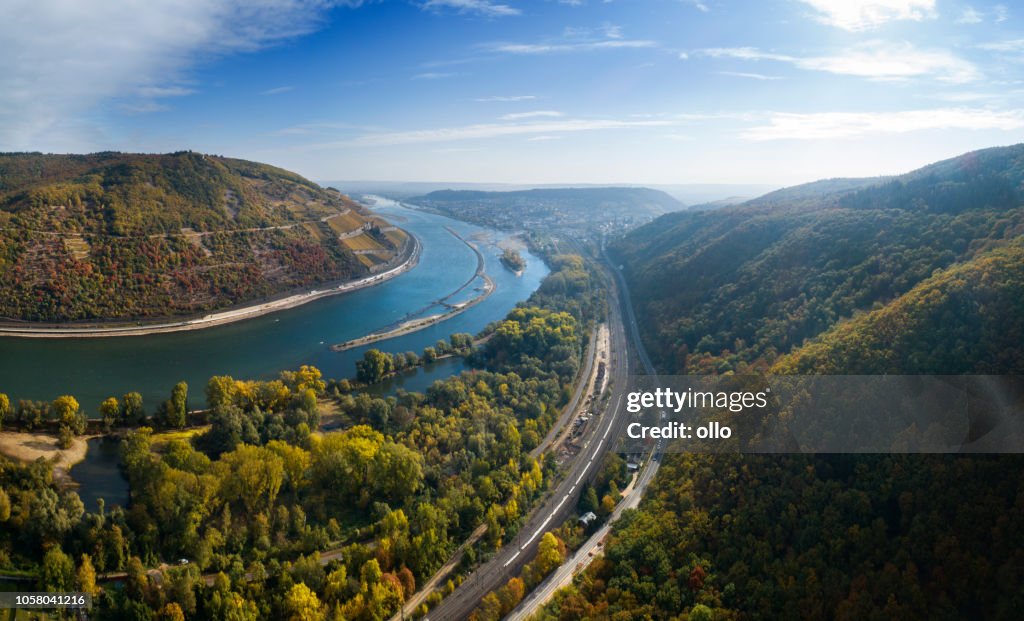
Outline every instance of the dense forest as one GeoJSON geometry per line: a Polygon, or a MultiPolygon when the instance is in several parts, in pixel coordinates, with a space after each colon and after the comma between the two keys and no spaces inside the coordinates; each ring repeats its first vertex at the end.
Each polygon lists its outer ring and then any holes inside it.
{"type": "Polygon", "coordinates": [[[382,227],[351,200],[332,190],[325,190],[291,172],[253,162],[188,152],[161,155],[102,153],[85,155],[0,154],[0,287],[6,293],[0,301],[0,318],[50,322],[151,317],[198,313],[321,283],[358,277],[394,258],[404,242],[402,234],[381,232],[382,227]],[[353,253],[352,231],[368,239],[360,248],[376,248],[375,253],[353,253]]]}
{"type": "Polygon", "coordinates": [[[767,366],[770,362],[856,314],[877,309],[896,300],[936,272],[970,260],[1024,236],[1024,212],[1021,185],[1024,180],[1024,145],[973,153],[899,177],[839,192],[829,183],[825,194],[817,196],[794,189],[781,191],[739,206],[713,211],[671,213],[627,235],[611,249],[624,263],[649,353],[665,370],[713,374],[767,366]]]}
{"type": "MultiPolygon", "coordinates": [[[[646,343],[658,353],[661,369],[683,373],[771,372],[808,374],[965,373],[1018,374],[1024,369],[1024,255],[1021,198],[1024,145],[970,154],[894,179],[849,184],[845,193],[826,183],[820,196],[802,190],[711,213],[670,215],[630,235],[617,246],[646,322],[646,343]]],[[[602,557],[539,614],[538,619],[906,619],[1017,618],[1024,603],[1024,462],[1019,455],[668,455],[640,508],[617,524],[602,557]]]]}
{"type": "MultiPolygon", "coordinates": [[[[554,474],[552,459],[530,456],[569,397],[590,325],[601,311],[601,293],[579,256],[551,256],[552,272],[528,301],[488,328],[489,339],[469,356],[472,370],[434,384],[423,394],[402,392],[382,399],[359,391],[349,379],[325,381],[314,367],[304,367],[269,381],[244,381],[225,376],[212,377],[205,388],[204,427],[178,431],[188,423],[188,386],[176,384],[166,402],[151,410],[134,393],[105,401],[100,413],[123,434],[120,454],[131,488],[131,506],[88,513],[76,493],[55,483],[49,463],[19,464],[0,458],[0,570],[33,578],[38,589],[91,591],[98,597],[92,619],[387,619],[450,555],[458,544],[483,523],[488,533],[467,555],[467,563],[498,548],[554,474]],[[318,432],[325,407],[340,424],[339,431],[318,432]]],[[[38,416],[81,432],[78,404],[69,396],[38,406],[38,416]]],[[[10,414],[9,424],[22,425],[23,401],[13,413],[10,399],[2,396],[0,415],[10,414]]],[[[467,349],[472,339],[456,334],[450,343],[427,349],[467,349]]],[[[388,367],[398,356],[380,353],[364,359],[388,367]]],[[[380,377],[365,365],[360,370],[368,381],[380,377]]]]}

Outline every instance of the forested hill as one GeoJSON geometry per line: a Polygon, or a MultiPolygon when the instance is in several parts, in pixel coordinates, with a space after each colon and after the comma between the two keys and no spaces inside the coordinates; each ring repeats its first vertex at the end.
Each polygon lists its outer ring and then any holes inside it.
{"type": "Polygon", "coordinates": [[[0,317],[33,321],[121,319],[197,313],[313,285],[361,276],[394,260],[406,237],[369,216],[361,207],[336,191],[324,189],[296,174],[264,164],[189,152],[160,155],[129,154],[108,152],[86,155],[0,154],[0,317]]]}
{"type": "MultiPolygon", "coordinates": [[[[762,369],[777,373],[877,374],[1019,374],[1024,368],[1024,220],[1020,197],[1023,146],[972,153],[901,177],[815,198],[803,190],[794,201],[772,200],[698,214],[672,214],[632,233],[616,247],[625,264],[649,344],[658,350],[662,368],[709,373],[762,369]]],[[[606,541],[605,553],[536,617],[540,621],[563,619],[1016,619],[1024,602],[1024,455],[824,455],[693,454],[666,456],[638,511],[625,514],[606,541]]]]}
{"type": "Polygon", "coordinates": [[[986,374],[1024,374],[1024,244],[1015,243],[1008,247],[1000,248],[937,273],[887,305],[840,324],[775,363],[773,372],[788,374],[898,374],[907,372],[941,374],[979,373],[986,374]]]}
{"type": "Polygon", "coordinates": [[[874,180],[837,191],[834,184],[823,184],[821,194],[799,191],[786,201],[780,193],[717,211],[668,214],[634,231],[614,245],[612,251],[623,261],[649,348],[665,370],[716,373],[766,365],[853,315],[886,306],[935,273],[974,259],[989,250],[1024,236],[1024,211],[1021,190],[1024,179],[1024,145],[975,152],[887,180],[874,180]]]}

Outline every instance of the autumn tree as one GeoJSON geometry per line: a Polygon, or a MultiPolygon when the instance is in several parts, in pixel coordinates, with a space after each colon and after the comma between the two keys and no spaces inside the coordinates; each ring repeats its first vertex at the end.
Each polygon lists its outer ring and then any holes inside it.
{"type": "Polygon", "coordinates": [[[51,418],[56,419],[62,427],[66,427],[73,435],[80,435],[85,431],[86,423],[85,415],[80,410],[79,402],[73,397],[68,395],[64,395],[59,397],[52,402],[50,408],[50,414],[51,418]]]}
{"type": "Polygon", "coordinates": [[[157,621],[185,621],[186,618],[180,606],[175,602],[167,602],[160,610],[157,615],[157,621]]]}
{"type": "Polygon", "coordinates": [[[272,507],[284,480],[285,473],[284,460],[269,448],[245,445],[241,445],[233,451],[222,455],[218,465],[222,471],[221,476],[224,498],[230,502],[240,500],[250,514],[254,514],[257,510],[267,510],[272,507]]]}
{"type": "Polygon", "coordinates": [[[299,583],[292,586],[285,598],[285,607],[289,621],[321,621],[325,618],[322,604],[315,592],[304,584],[299,583]]]}
{"type": "Polygon", "coordinates": [[[79,591],[95,597],[100,593],[96,583],[96,572],[91,559],[91,556],[87,554],[82,554],[80,564],[76,574],[76,586],[79,591]]]}
{"type": "Polygon", "coordinates": [[[101,403],[99,410],[100,415],[106,428],[112,427],[115,422],[119,417],[121,410],[121,406],[116,397],[109,397],[101,403]]]}
{"type": "Polygon", "coordinates": [[[11,505],[10,498],[6,491],[0,486],[0,522],[5,522],[10,518],[11,512],[11,505]]]}

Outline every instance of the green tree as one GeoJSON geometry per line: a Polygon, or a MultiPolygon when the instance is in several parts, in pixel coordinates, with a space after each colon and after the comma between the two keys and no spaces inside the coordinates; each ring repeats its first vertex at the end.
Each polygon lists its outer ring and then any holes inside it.
{"type": "Polygon", "coordinates": [[[182,381],[173,386],[170,400],[173,407],[172,416],[173,414],[172,426],[180,427],[184,427],[186,423],[187,409],[187,401],[188,387],[186,382],[182,381]]]}
{"type": "Polygon", "coordinates": [[[266,449],[277,455],[281,459],[288,484],[292,491],[293,497],[297,495],[299,491],[308,484],[307,473],[311,464],[311,456],[309,452],[301,448],[279,440],[273,440],[266,445],[266,449]]]}
{"type": "Polygon", "coordinates": [[[238,391],[235,380],[229,376],[214,376],[209,379],[205,392],[207,403],[209,408],[214,409],[219,406],[233,403],[238,391]]]}
{"type": "Polygon", "coordinates": [[[60,450],[67,450],[72,446],[74,441],[74,434],[71,429],[71,428],[64,424],[60,424],[59,428],[57,445],[60,450]]]}
{"type": "Polygon", "coordinates": [[[688,616],[688,621],[712,621],[714,617],[713,612],[709,607],[703,604],[697,604],[692,607],[688,616]]]}
{"type": "Polygon", "coordinates": [[[128,425],[141,424],[145,421],[145,413],[141,394],[137,392],[129,392],[122,397],[122,417],[124,424],[128,425]]]}
{"type": "Polygon", "coordinates": [[[384,377],[389,374],[394,370],[392,358],[389,355],[376,349],[371,349],[364,352],[363,359],[356,362],[357,370],[357,378],[364,383],[371,384],[378,382],[384,377]]]}
{"type": "Polygon", "coordinates": [[[69,591],[73,590],[74,582],[74,564],[71,558],[62,551],[59,546],[52,546],[44,556],[40,570],[39,581],[39,588],[44,591],[54,592],[69,591]]]}
{"type": "Polygon", "coordinates": [[[272,507],[284,480],[285,475],[284,460],[268,448],[245,445],[241,445],[231,452],[222,455],[218,466],[221,470],[222,492],[225,499],[229,501],[241,501],[250,515],[254,515],[259,510],[268,510],[272,507]]]}
{"type": "Polygon", "coordinates": [[[187,384],[183,381],[178,383],[173,387],[170,398],[161,406],[160,418],[166,427],[177,428],[183,428],[187,422],[187,400],[188,388],[187,384]]]}
{"type": "Polygon", "coordinates": [[[125,584],[126,590],[129,597],[138,601],[142,600],[148,588],[148,577],[141,561],[136,555],[129,558],[127,565],[127,576],[125,584]]]}
{"type": "Polygon", "coordinates": [[[580,505],[581,511],[586,512],[593,512],[596,514],[600,508],[599,501],[596,490],[594,487],[588,484],[586,490],[581,498],[580,505]]]}

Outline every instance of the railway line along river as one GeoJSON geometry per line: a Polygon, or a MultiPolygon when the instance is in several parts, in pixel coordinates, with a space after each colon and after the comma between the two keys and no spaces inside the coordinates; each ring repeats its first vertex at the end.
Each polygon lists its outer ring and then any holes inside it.
{"type": "MultiPolygon", "coordinates": [[[[239,378],[271,378],[281,371],[312,363],[328,377],[354,376],[354,363],[371,344],[335,353],[329,345],[349,341],[390,326],[446,312],[448,305],[468,301],[480,293],[468,287],[457,298],[445,299],[478,272],[478,258],[471,247],[449,232],[446,227],[479,248],[484,258],[486,274],[494,281],[494,292],[463,312],[419,330],[374,344],[385,351],[418,351],[455,332],[474,333],[506,314],[518,302],[526,299],[538,286],[548,270],[540,258],[528,257],[526,272],[519,277],[502,268],[497,244],[509,234],[408,208],[379,198],[373,210],[416,236],[423,245],[418,264],[409,271],[381,284],[240,322],[196,331],[141,336],[77,339],[40,339],[0,338],[0,390],[17,399],[52,399],[65,393],[76,396],[90,416],[95,416],[99,403],[108,396],[139,390],[149,410],[165,399],[174,383],[184,379],[190,386],[189,407],[202,407],[204,386],[211,375],[227,374],[239,378]]],[[[462,368],[462,364],[444,364],[425,371],[443,377],[462,368]]],[[[412,384],[425,385],[426,377],[412,384]]]]}

